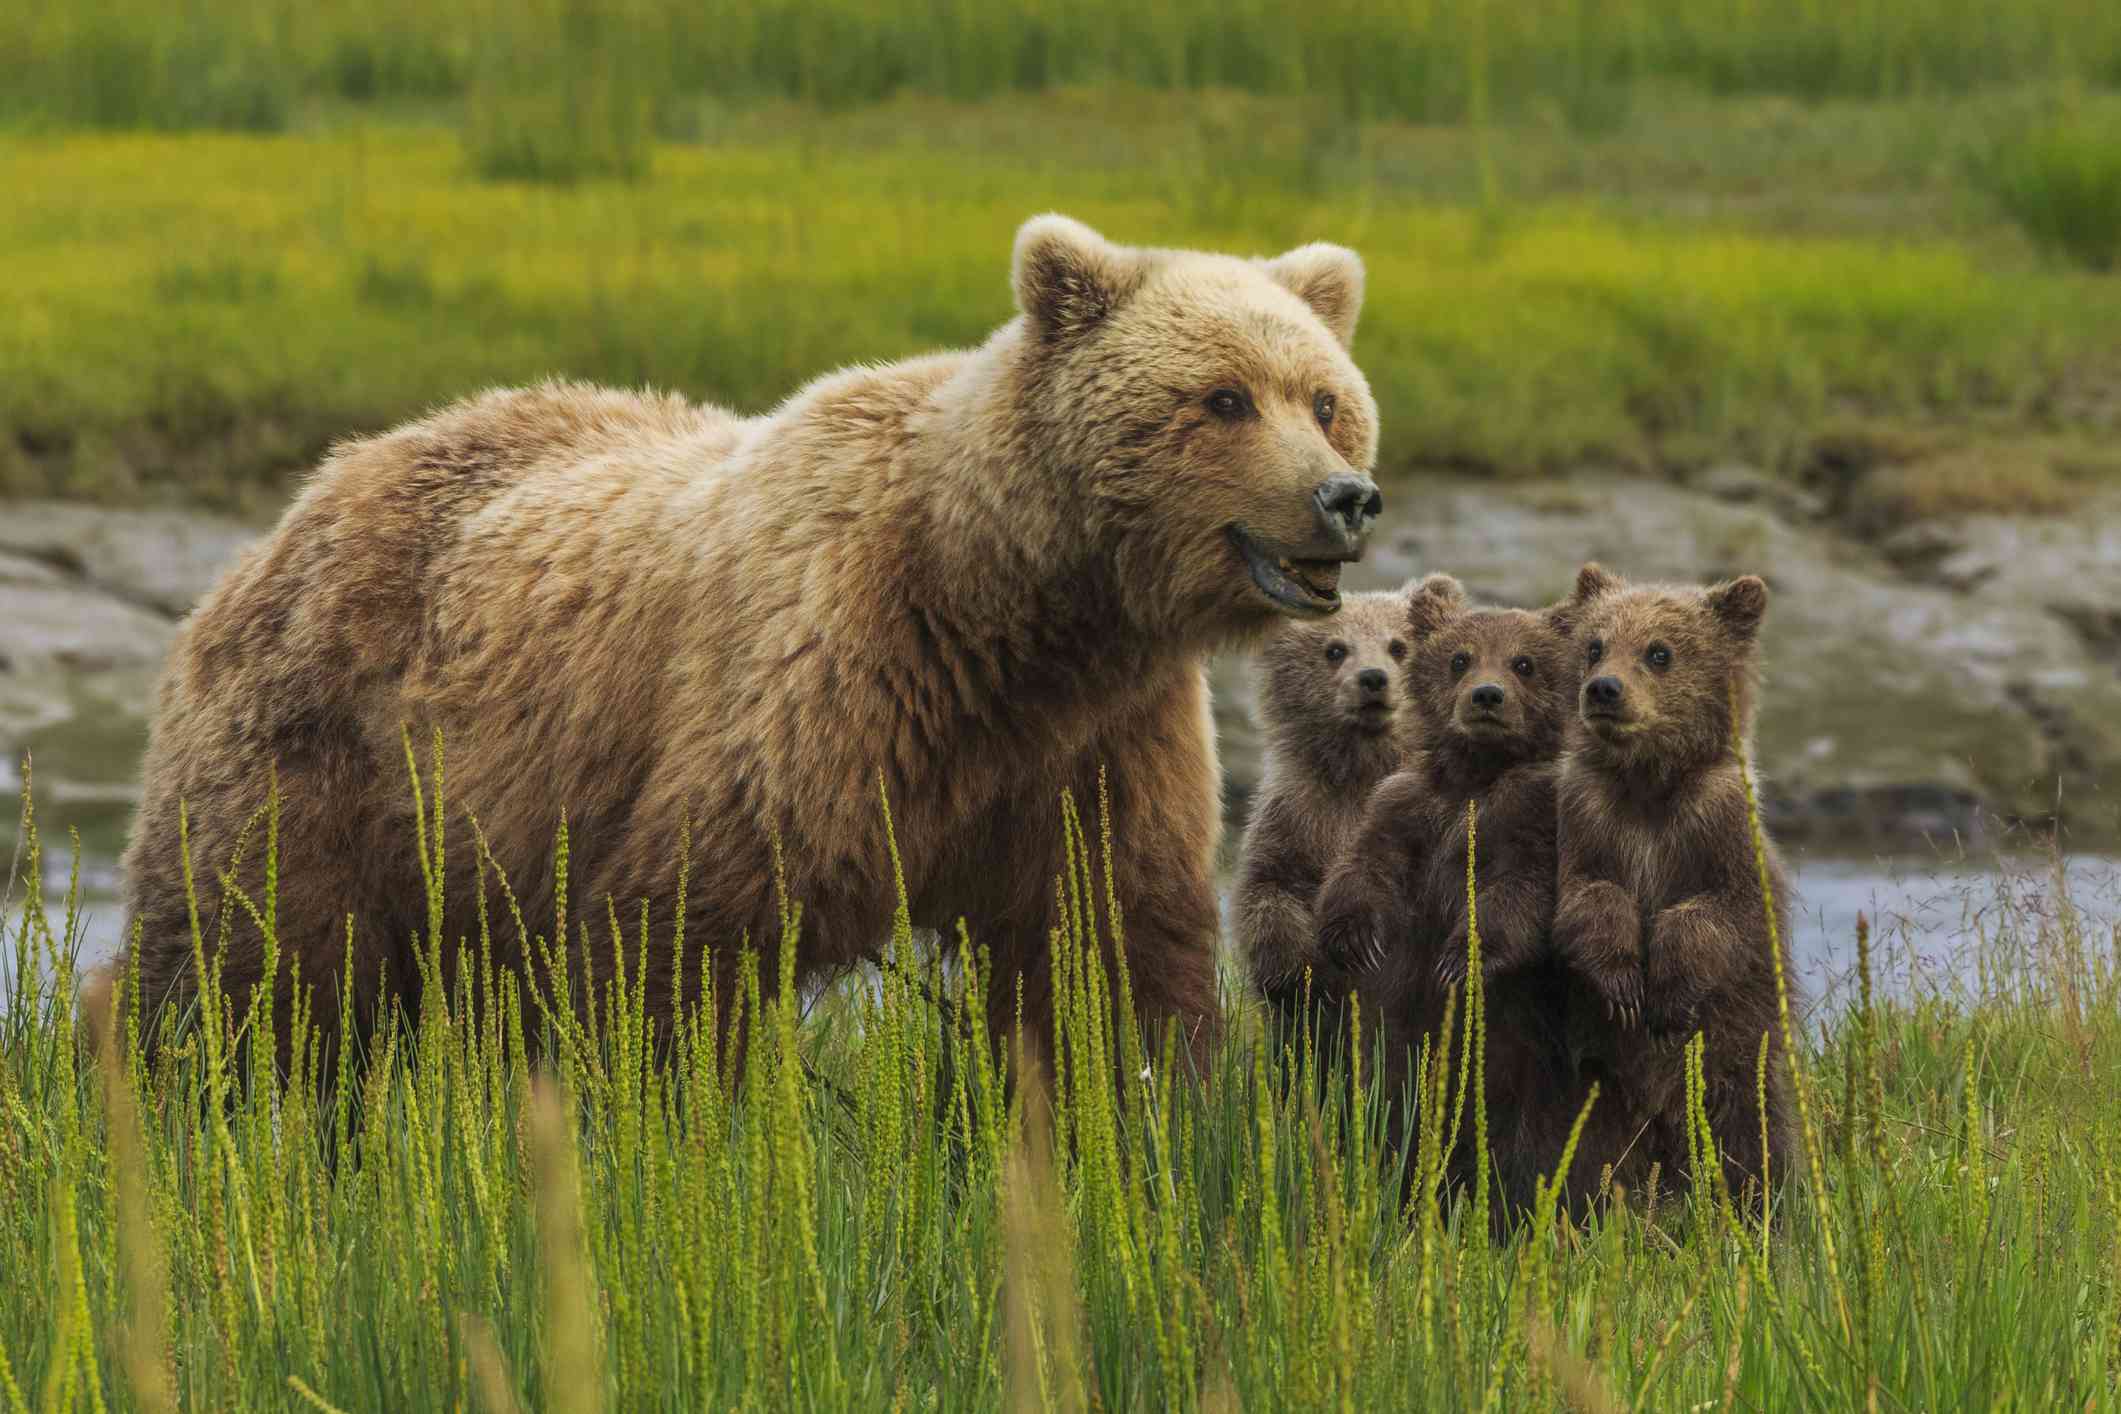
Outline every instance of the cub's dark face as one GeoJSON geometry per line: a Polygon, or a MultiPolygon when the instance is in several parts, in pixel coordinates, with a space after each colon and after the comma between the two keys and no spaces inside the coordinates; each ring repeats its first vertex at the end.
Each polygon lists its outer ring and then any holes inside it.
{"type": "Polygon", "coordinates": [[[1686,765],[1717,760],[1732,744],[1735,701],[1739,731],[1749,730],[1753,682],[1758,660],[1757,632],[1766,607],[1766,586],[1752,575],[1706,589],[1629,585],[1594,566],[1585,567],[1571,606],[1582,672],[1577,711],[1587,737],[1614,759],[1686,765]]]}
{"type": "Polygon", "coordinates": [[[1416,640],[1408,671],[1411,695],[1425,738],[1433,749],[1461,749],[1528,761],[1556,755],[1575,700],[1574,653],[1561,624],[1547,614],[1513,609],[1471,609],[1455,580],[1434,575],[1410,600],[1409,627],[1416,640]]]}
{"type": "Polygon", "coordinates": [[[1403,698],[1402,666],[1410,649],[1402,593],[1367,593],[1347,596],[1339,613],[1324,621],[1286,623],[1273,634],[1263,654],[1264,682],[1261,700],[1263,721],[1277,737],[1315,743],[1389,737],[1398,721],[1403,698]]]}

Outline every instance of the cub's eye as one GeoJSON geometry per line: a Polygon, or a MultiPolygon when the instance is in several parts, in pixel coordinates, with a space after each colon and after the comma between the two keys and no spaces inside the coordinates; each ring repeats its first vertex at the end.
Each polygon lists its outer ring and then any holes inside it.
{"type": "Polygon", "coordinates": [[[1328,646],[1325,654],[1328,664],[1338,665],[1346,658],[1348,650],[1344,644],[1336,642],[1328,646]]]}
{"type": "Polygon", "coordinates": [[[1468,653],[1462,651],[1454,654],[1450,662],[1450,670],[1454,676],[1461,676],[1470,666],[1471,659],[1468,653]]]}
{"type": "Polygon", "coordinates": [[[1662,670],[1670,667],[1673,655],[1668,647],[1660,643],[1651,645],[1646,654],[1646,660],[1652,668],[1662,670]]]}
{"type": "Polygon", "coordinates": [[[1403,660],[1406,653],[1406,647],[1403,641],[1395,639],[1388,644],[1388,651],[1393,660],[1403,660]]]}
{"type": "Polygon", "coordinates": [[[1314,400],[1314,413],[1321,426],[1331,426],[1337,407],[1335,396],[1329,393],[1319,393],[1314,400]]]}
{"type": "Polygon", "coordinates": [[[1247,399],[1241,391],[1224,387],[1211,393],[1206,401],[1210,411],[1221,418],[1234,419],[1243,415],[1248,407],[1247,399]]]}
{"type": "Polygon", "coordinates": [[[1528,656],[1521,655],[1512,660],[1511,668],[1520,677],[1529,678],[1533,676],[1535,669],[1534,661],[1528,656]]]}
{"type": "Polygon", "coordinates": [[[1596,665],[1601,661],[1604,655],[1604,646],[1601,640],[1594,639],[1588,644],[1587,653],[1589,664],[1596,665]]]}

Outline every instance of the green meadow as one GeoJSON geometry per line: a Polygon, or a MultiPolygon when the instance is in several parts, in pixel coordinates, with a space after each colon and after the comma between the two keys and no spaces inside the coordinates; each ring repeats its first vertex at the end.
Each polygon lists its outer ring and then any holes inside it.
{"type": "MultiPolygon", "coordinates": [[[[1882,974],[1859,937],[1851,1003],[1790,1027],[1804,1159],[1762,1228],[1724,1191],[1626,1195],[1581,1227],[1541,1206],[1505,1239],[1492,1238],[1481,1200],[1438,1183],[1449,1134],[1488,1132],[1466,1062],[1485,1044],[1479,990],[1419,1055],[1417,1135],[1391,1144],[1360,1037],[1268,1037],[1244,1004],[1203,1076],[1133,1025],[1122,920],[1106,893],[1125,845],[1071,805],[1053,967],[1060,1031],[1050,1070],[984,1034],[986,972],[976,938],[924,948],[902,921],[880,971],[817,996],[768,985],[802,919],[743,961],[728,1046],[704,1001],[657,1042],[639,984],[649,947],[701,968],[719,940],[648,935],[627,901],[568,900],[561,833],[555,917],[523,919],[499,878],[475,920],[430,915],[418,1008],[380,1031],[362,1064],[299,1047],[288,1075],[272,1073],[272,1001],[207,993],[187,1026],[168,1019],[150,1058],[138,1003],[74,982],[71,897],[44,899],[29,868],[0,1027],[0,1340],[0,1408],[626,1409],[2108,1409],[2121,1407],[2121,936],[2090,930],[2064,893],[1988,901],[1979,980],[1947,989],[1882,974]],[[528,989],[505,983],[491,961],[504,945],[540,959],[528,989]],[[459,975],[442,974],[443,936],[471,939],[459,975]]],[[[408,845],[433,880],[446,854],[438,775],[427,775],[433,818],[408,845]]],[[[219,913],[276,947],[272,884],[219,913]]],[[[276,878],[273,816],[249,837],[276,878]]],[[[321,979],[296,1035],[343,981],[321,979]]]]}
{"type": "Polygon", "coordinates": [[[184,501],[269,512],[333,438],[379,428],[479,387],[558,374],[665,388],[762,411],[826,368],[975,342],[1011,314],[1006,262],[1013,229],[1031,212],[1062,208],[1124,241],[1270,252],[1313,238],[1356,245],[1371,271],[1357,353],[1382,404],[1387,474],[1434,466],[1515,475],[1598,464],[1661,474],[1734,458],[1792,477],[1832,477],[1851,438],[1888,460],[1943,464],[1912,479],[1945,501],[2031,495],[2049,504],[2112,474],[2121,363],[2112,265],[2121,249],[2121,96],[2101,87],[2035,85],[1887,98],[1708,92],[1646,81],[1615,124],[1586,131],[1538,104],[1476,124],[1367,114],[1317,95],[1087,86],[962,98],[908,90],[867,106],[691,98],[684,122],[640,127],[616,172],[574,149],[588,119],[530,102],[311,100],[283,131],[117,128],[50,121],[0,126],[0,252],[11,275],[0,301],[0,490],[121,502],[184,501]],[[1966,449],[2002,448],[1980,486],[1950,468],[1966,449]]]}

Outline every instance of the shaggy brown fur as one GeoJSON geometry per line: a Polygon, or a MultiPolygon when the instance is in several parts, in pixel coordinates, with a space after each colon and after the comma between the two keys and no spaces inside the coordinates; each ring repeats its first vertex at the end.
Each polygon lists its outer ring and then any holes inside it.
{"type": "Polygon", "coordinates": [[[1403,760],[1402,666],[1409,644],[1406,588],[1396,592],[1350,596],[1340,613],[1328,621],[1282,625],[1260,655],[1259,717],[1267,737],[1264,776],[1246,835],[1232,907],[1236,941],[1252,982],[1286,1025],[1302,1014],[1307,984],[1312,1001],[1332,1011],[1346,996],[1350,978],[1319,953],[1313,908],[1324,873],[1356,826],[1369,791],[1403,760]]]}
{"type": "MultiPolygon", "coordinates": [[[[808,981],[872,956],[891,928],[895,897],[878,793],[887,790],[915,926],[968,927],[996,962],[992,1024],[1049,1023],[1048,955],[1064,788],[1091,807],[1107,768],[1135,1002],[1146,1021],[1177,1020],[1197,1046],[1215,1021],[1217,770],[1204,669],[1209,649],[1256,636],[1284,615],[1331,613],[1341,562],[1358,555],[1375,511],[1376,408],[1347,351],[1363,290],[1360,262],[1339,247],[1307,246],[1270,262],[1116,246],[1064,217],[1027,222],[1014,250],[1018,316],[978,349],[832,373],[758,419],[662,397],[561,385],[489,394],[332,454],[273,534],[208,597],[184,630],[161,690],[125,877],[148,1002],[186,998],[194,986],[177,823],[187,807],[211,946],[221,894],[211,883],[277,769],[285,799],[279,929],[305,980],[337,976],[350,912],[359,1015],[418,987],[412,939],[426,929],[399,724],[446,735],[452,867],[445,882],[448,938],[476,929],[471,814],[536,927],[549,926],[554,828],[568,811],[575,915],[657,900],[657,938],[668,939],[681,833],[692,825],[686,947],[714,946],[719,998],[729,998],[738,939],[775,947],[774,841],[804,918],[795,971],[808,981]]],[[[241,913],[222,961],[238,989],[262,980],[259,932],[241,913]]],[[[667,948],[647,961],[655,1014],[697,991],[697,975],[675,981],[667,948]]],[[[523,967],[510,926],[500,961],[523,967]]]]}
{"type": "MultiPolygon", "coordinates": [[[[1414,1047],[1441,1028],[1447,993],[1463,987],[1467,961],[1467,805],[1476,805],[1474,875],[1486,1009],[1485,1095],[1497,1196],[1507,1214],[1530,1204],[1535,1178],[1553,1171],[1572,1113],[1561,972],[1549,949],[1555,886],[1555,762],[1575,700],[1575,656],[1559,613],[1470,608],[1457,580],[1436,574],[1411,598],[1409,627],[1416,646],[1406,668],[1415,742],[1410,761],[1372,794],[1360,829],[1337,861],[1320,896],[1319,918],[1326,951],[1347,965],[1369,966],[1382,1002],[1391,1086],[1404,1087],[1414,1047]]],[[[1455,1178],[1471,1176],[1471,1125],[1452,1163],[1455,1178]]]]}
{"type": "MultiPolygon", "coordinates": [[[[1596,1183],[1605,1164],[1638,1189],[1652,1162],[1675,1188],[1691,1180],[1686,1163],[1682,1046],[1698,1029],[1706,1038],[1707,1111],[1734,1197],[1751,1184],[1759,1199],[1765,1156],[1771,1184],[1789,1175],[1787,1096],[1769,924],[1747,817],[1745,764],[1733,747],[1733,692],[1748,757],[1758,659],[1756,635],[1768,601],[1764,582],[1749,576],[1706,589],[1630,585],[1590,564],[1579,575],[1575,601],[1584,674],[1580,711],[1562,767],[1558,794],[1559,892],[1554,941],[1572,973],[1572,1048],[1603,1094],[1573,1173],[1580,1194],[1596,1183]],[[1768,1038],[1765,1155],[1755,1068],[1763,1035],[1768,1038]]],[[[1787,937],[1787,891],[1780,860],[1768,849],[1776,939],[1787,937]]]]}

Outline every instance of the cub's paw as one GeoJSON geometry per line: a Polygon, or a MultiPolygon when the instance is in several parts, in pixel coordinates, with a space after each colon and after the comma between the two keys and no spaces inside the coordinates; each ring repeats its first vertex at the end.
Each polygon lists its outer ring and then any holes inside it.
{"type": "Polygon", "coordinates": [[[1574,974],[1602,1003],[1606,1020],[1624,1029],[1633,1030],[1643,1023],[1645,1011],[1645,991],[1642,970],[1630,961],[1590,967],[1578,964],[1573,967],[1574,974]]]}
{"type": "Polygon", "coordinates": [[[1653,946],[1646,961],[1644,1022],[1652,1032],[1690,1034],[1698,1028],[1700,1014],[1706,998],[1705,991],[1682,959],[1653,946]]]}
{"type": "MultiPolygon", "coordinates": [[[[1446,938],[1434,967],[1435,980],[1440,989],[1463,988],[1467,977],[1468,931],[1462,922],[1446,938]]],[[[1484,964],[1484,973],[1493,971],[1484,964]]]]}
{"type": "Polygon", "coordinates": [[[1552,933],[1555,949],[1572,965],[1585,972],[1615,972],[1624,967],[1639,971],[1642,941],[1640,920],[1631,898],[1614,884],[1601,881],[1565,893],[1556,912],[1552,933]]]}
{"type": "Polygon", "coordinates": [[[1325,956],[1331,963],[1350,974],[1360,974],[1372,970],[1382,958],[1382,933],[1377,916],[1368,910],[1347,908],[1328,915],[1320,930],[1320,946],[1325,956]]]}

